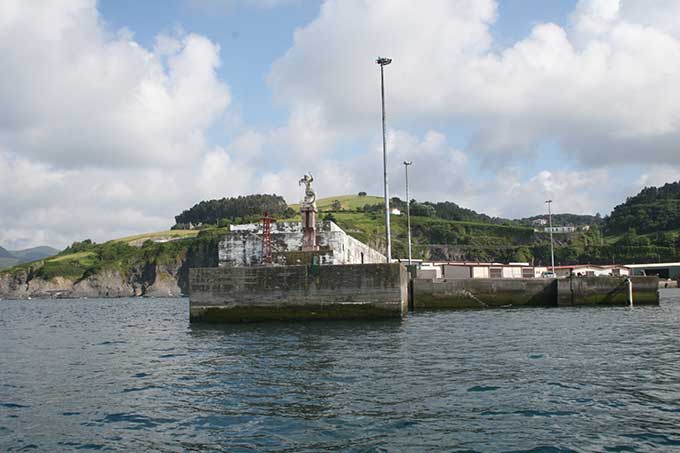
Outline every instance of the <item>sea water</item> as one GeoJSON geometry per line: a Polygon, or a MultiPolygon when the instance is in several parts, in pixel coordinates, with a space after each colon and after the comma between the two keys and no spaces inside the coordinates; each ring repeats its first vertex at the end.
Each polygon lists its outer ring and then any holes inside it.
{"type": "Polygon", "coordinates": [[[214,327],[189,324],[187,299],[115,299],[0,301],[0,451],[120,450],[125,451],[485,451],[680,451],[680,290],[662,290],[659,307],[561,308],[418,312],[402,320],[371,322],[324,322],[233,325],[214,327]]]}

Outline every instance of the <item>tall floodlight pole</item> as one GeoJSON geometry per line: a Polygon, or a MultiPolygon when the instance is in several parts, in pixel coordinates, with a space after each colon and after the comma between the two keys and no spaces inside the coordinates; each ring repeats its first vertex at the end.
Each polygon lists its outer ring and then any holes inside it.
{"type": "Polygon", "coordinates": [[[549,228],[551,248],[551,270],[554,275],[555,273],[554,250],[553,235],[552,225],[551,210],[551,206],[552,200],[548,200],[545,202],[548,206],[549,222],[549,228]]]}
{"type": "Polygon", "coordinates": [[[391,261],[391,246],[390,223],[389,193],[388,188],[387,154],[386,149],[386,137],[385,114],[385,102],[384,79],[384,66],[389,65],[393,60],[389,58],[379,57],[375,62],[380,65],[381,83],[382,118],[382,135],[383,153],[384,175],[384,192],[386,235],[386,259],[389,264],[391,261]]]}
{"type": "Polygon", "coordinates": [[[410,215],[410,202],[408,186],[408,167],[413,163],[410,161],[404,161],[403,163],[405,167],[405,185],[406,191],[407,213],[407,221],[408,243],[408,264],[411,265],[412,263],[411,234],[410,215]]]}

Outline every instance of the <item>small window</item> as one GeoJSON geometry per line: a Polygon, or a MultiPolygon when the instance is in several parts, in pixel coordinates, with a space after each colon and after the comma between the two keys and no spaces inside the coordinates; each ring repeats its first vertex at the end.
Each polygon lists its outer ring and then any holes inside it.
{"type": "Polygon", "coordinates": [[[523,268],[522,271],[522,278],[534,278],[534,272],[533,268],[523,268]]]}
{"type": "Polygon", "coordinates": [[[490,268],[489,270],[489,274],[490,278],[502,278],[502,268],[490,268]]]}

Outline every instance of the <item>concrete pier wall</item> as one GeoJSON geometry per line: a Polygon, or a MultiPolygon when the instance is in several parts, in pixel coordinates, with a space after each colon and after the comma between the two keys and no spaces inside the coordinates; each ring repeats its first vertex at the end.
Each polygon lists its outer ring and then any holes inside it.
{"type": "Polygon", "coordinates": [[[415,310],[444,308],[451,309],[500,307],[501,306],[555,306],[557,297],[556,293],[557,287],[555,280],[530,278],[524,279],[510,279],[470,278],[468,279],[448,279],[436,280],[414,279],[413,284],[413,305],[415,310]]]}
{"type": "MultiPolygon", "coordinates": [[[[413,284],[413,310],[442,308],[451,309],[478,308],[488,308],[504,306],[545,306],[598,305],[628,305],[628,288],[625,277],[578,277],[563,279],[487,279],[483,278],[473,279],[414,279],[413,284]]],[[[659,304],[658,277],[632,277],[634,305],[659,304]]]]}
{"type": "MultiPolygon", "coordinates": [[[[628,305],[628,285],[624,277],[600,277],[583,277],[558,279],[558,306],[585,305],[628,305]]],[[[658,286],[658,277],[632,277],[634,305],[659,305],[658,286]]]]}
{"type": "Polygon", "coordinates": [[[402,317],[408,310],[408,279],[406,269],[398,263],[390,264],[379,264],[311,266],[231,267],[191,269],[189,277],[190,321],[215,322],[248,322],[274,320],[343,319],[402,317]]]}

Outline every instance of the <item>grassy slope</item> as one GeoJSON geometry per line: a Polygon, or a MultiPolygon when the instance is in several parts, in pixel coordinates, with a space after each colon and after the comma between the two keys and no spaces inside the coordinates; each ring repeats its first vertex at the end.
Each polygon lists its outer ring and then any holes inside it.
{"type": "MultiPolygon", "coordinates": [[[[341,205],[341,209],[348,210],[355,210],[366,205],[375,205],[383,203],[383,197],[374,196],[342,195],[340,196],[336,196],[318,199],[316,203],[319,211],[330,211],[332,203],[336,200],[340,201],[341,205]]],[[[299,204],[289,205],[294,210],[299,210],[299,204]]]]}
{"type": "MultiPolygon", "coordinates": [[[[472,222],[456,221],[450,221],[436,218],[412,216],[411,220],[414,252],[415,257],[427,258],[430,246],[434,244],[448,244],[455,245],[460,248],[474,248],[494,250],[509,247],[514,248],[531,246],[535,240],[532,228],[472,222]]],[[[332,214],[339,226],[352,236],[380,250],[384,249],[384,222],[382,212],[347,212],[337,211],[332,214]]],[[[406,216],[391,216],[391,228],[393,247],[393,257],[405,257],[407,248],[407,229],[406,216]]]]}
{"type": "MultiPolygon", "coordinates": [[[[125,273],[130,271],[133,266],[150,262],[160,264],[175,262],[184,255],[190,242],[194,240],[200,232],[196,230],[172,230],[136,235],[112,240],[102,244],[83,245],[83,250],[71,251],[67,250],[51,257],[27,263],[20,264],[0,272],[7,273],[30,270],[40,277],[47,279],[59,276],[75,280],[82,278],[87,275],[107,269],[125,273]],[[170,238],[171,241],[161,243],[144,241],[170,238]]],[[[213,231],[222,231],[216,227],[213,231]]]]}
{"type": "Polygon", "coordinates": [[[198,235],[199,230],[167,230],[158,232],[140,234],[117,239],[114,239],[115,242],[124,242],[130,244],[130,245],[138,243],[140,244],[147,240],[174,240],[194,237],[198,235]]]}

